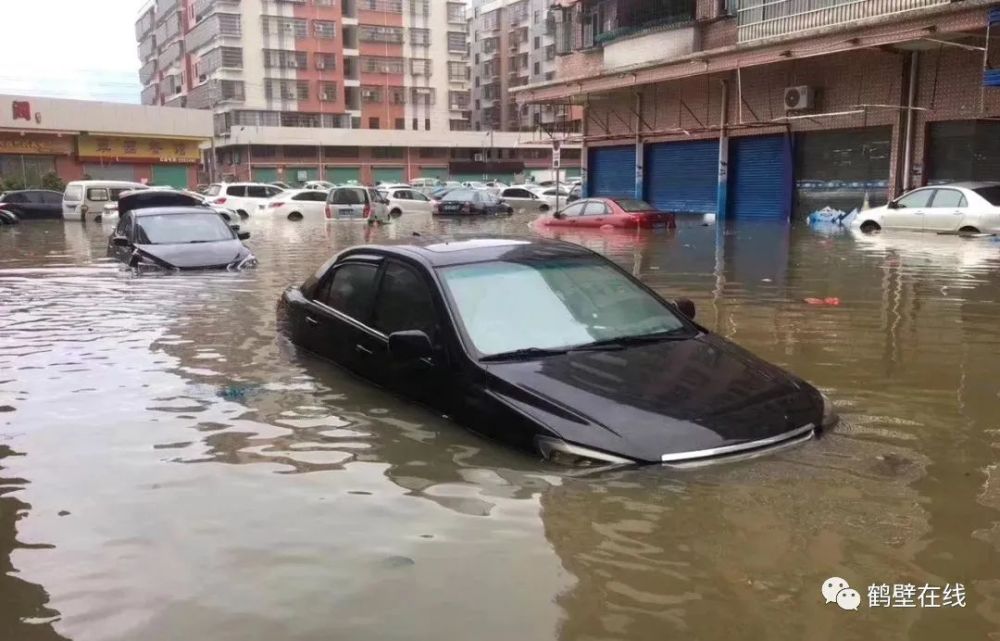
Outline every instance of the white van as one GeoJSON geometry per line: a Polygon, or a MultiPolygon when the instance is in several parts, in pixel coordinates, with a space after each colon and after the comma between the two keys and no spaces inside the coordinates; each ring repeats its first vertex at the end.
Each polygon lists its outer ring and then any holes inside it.
{"type": "Polygon", "coordinates": [[[116,203],[122,193],[137,190],[146,190],[147,186],[137,182],[115,181],[92,180],[88,181],[73,181],[67,184],[63,195],[62,212],[64,220],[94,220],[103,215],[106,205],[116,203]]]}
{"type": "Polygon", "coordinates": [[[208,187],[205,194],[210,204],[222,206],[238,213],[241,218],[247,218],[264,205],[268,204],[269,199],[283,192],[281,188],[270,184],[254,183],[214,183],[208,187]]]}

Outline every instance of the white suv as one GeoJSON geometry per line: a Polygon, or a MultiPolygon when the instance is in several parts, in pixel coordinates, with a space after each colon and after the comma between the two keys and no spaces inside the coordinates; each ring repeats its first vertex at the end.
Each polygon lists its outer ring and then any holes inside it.
{"type": "Polygon", "coordinates": [[[250,214],[256,212],[261,205],[266,203],[270,199],[284,190],[274,185],[258,183],[216,183],[209,186],[205,193],[208,203],[214,205],[222,206],[238,213],[241,218],[248,218],[250,214]]]}

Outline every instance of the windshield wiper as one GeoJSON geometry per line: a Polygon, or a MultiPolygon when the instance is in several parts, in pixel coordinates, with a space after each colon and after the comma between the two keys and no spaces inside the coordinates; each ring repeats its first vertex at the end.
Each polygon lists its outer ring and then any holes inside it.
{"type": "Polygon", "coordinates": [[[683,326],[677,329],[645,334],[629,335],[613,338],[600,340],[574,347],[573,351],[583,351],[593,349],[599,349],[618,346],[619,347],[659,342],[671,340],[685,340],[691,338],[695,335],[687,331],[683,326]]]}
{"type": "Polygon", "coordinates": [[[568,350],[562,349],[553,349],[534,347],[529,347],[485,356],[480,359],[481,362],[487,362],[524,359],[540,358],[559,355],[566,354],[568,350]]]}

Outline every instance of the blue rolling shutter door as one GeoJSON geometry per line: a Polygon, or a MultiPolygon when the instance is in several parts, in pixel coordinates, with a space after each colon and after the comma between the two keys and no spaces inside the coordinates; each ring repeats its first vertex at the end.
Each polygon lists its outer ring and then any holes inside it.
{"type": "Polygon", "coordinates": [[[661,211],[701,213],[715,212],[717,208],[719,140],[705,140],[677,143],[660,143],[647,146],[644,174],[645,200],[661,211]]]}
{"type": "Polygon", "coordinates": [[[786,136],[733,137],[730,141],[729,187],[729,212],[732,217],[745,219],[750,218],[760,218],[788,220],[790,216],[792,175],[790,146],[786,136]]]}
{"type": "Polygon", "coordinates": [[[635,149],[632,145],[622,147],[609,147],[592,149],[589,153],[588,180],[588,196],[621,197],[634,198],[636,189],[636,164],[635,149]]]}

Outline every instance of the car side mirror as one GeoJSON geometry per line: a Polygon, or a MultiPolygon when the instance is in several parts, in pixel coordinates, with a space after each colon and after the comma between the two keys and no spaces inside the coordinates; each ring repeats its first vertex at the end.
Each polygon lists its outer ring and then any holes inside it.
{"type": "Polygon", "coordinates": [[[390,355],[398,361],[409,361],[421,359],[433,355],[433,349],[430,339],[424,331],[418,330],[408,330],[391,333],[388,339],[388,347],[390,355]]]}
{"type": "Polygon", "coordinates": [[[696,308],[694,303],[690,299],[684,298],[679,298],[674,301],[675,306],[682,314],[691,320],[694,320],[696,316],[696,308]]]}
{"type": "Polygon", "coordinates": [[[561,212],[556,212],[554,213],[553,214],[553,218],[560,219],[562,219],[566,216],[561,212]]]}
{"type": "Polygon", "coordinates": [[[887,203],[886,207],[889,209],[898,209],[899,205],[897,201],[893,200],[887,203]]]}
{"type": "Polygon", "coordinates": [[[130,244],[128,240],[125,236],[113,236],[112,239],[112,245],[118,247],[128,247],[130,244]]]}
{"type": "Polygon", "coordinates": [[[237,236],[239,240],[243,241],[246,240],[250,238],[250,232],[238,232],[237,236]]]}
{"type": "Polygon", "coordinates": [[[238,224],[232,224],[228,226],[235,232],[239,232],[240,228],[240,225],[238,224]]]}

